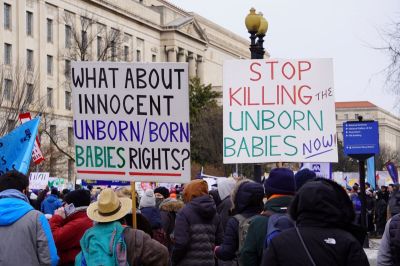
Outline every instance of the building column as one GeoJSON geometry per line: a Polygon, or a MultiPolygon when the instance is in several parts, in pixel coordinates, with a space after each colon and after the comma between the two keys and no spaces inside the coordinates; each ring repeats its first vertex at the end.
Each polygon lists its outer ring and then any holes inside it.
{"type": "Polygon", "coordinates": [[[167,61],[170,62],[176,62],[177,54],[177,49],[173,46],[168,46],[164,49],[166,49],[167,55],[167,61]]]}
{"type": "Polygon", "coordinates": [[[197,77],[199,78],[201,83],[204,83],[204,60],[202,56],[197,56],[197,77]]]}
{"type": "Polygon", "coordinates": [[[189,78],[197,77],[196,76],[196,55],[192,53],[189,53],[188,57],[189,65],[189,78]]]}
{"type": "Polygon", "coordinates": [[[187,54],[188,54],[186,50],[182,49],[179,49],[178,56],[178,62],[186,62],[187,54]]]}

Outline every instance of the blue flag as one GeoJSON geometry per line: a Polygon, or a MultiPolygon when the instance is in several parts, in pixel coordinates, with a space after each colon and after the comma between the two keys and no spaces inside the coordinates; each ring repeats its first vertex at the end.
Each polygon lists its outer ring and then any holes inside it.
{"type": "Polygon", "coordinates": [[[368,158],[367,161],[367,181],[375,191],[375,159],[373,155],[372,157],[368,158]]]}
{"type": "Polygon", "coordinates": [[[394,184],[397,184],[398,182],[398,175],[397,168],[393,162],[390,161],[386,163],[386,167],[388,172],[392,179],[394,184]]]}
{"type": "Polygon", "coordinates": [[[12,170],[16,170],[24,174],[27,174],[30,164],[32,154],[32,150],[34,145],[40,121],[40,118],[36,118],[32,120],[21,125],[12,131],[8,134],[0,138],[0,174],[4,174],[4,173],[12,170]]]}

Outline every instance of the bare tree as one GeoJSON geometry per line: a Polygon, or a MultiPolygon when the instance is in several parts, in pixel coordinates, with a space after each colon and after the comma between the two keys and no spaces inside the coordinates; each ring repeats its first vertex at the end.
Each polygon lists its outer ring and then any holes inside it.
{"type": "Polygon", "coordinates": [[[39,80],[38,73],[35,71],[33,66],[29,66],[29,71],[23,64],[19,63],[14,65],[0,65],[0,136],[3,136],[16,127],[19,122],[18,117],[20,113],[27,111],[32,111],[38,113],[42,112],[44,108],[43,100],[39,96],[39,80]]]}
{"type": "Polygon", "coordinates": [[[384,146],[380,147],[380,152],[378,156],[377,154],[375,158],[376,170],[380,171],[381,170],[385,170],[385,166],[386,162],[391,161],[395,163],[397,166],[400,162],[400,151],[393,150],[390,146],[384,146]]]}
{"type": "Polygon", "coordinates": [[[121,58],[122,53],[122,49],[120,49],[124,41],[124,36],[122,31],[118,27],[108,28],[104,25],[98,22],[97,18],[94,15],[87,13],[82,14],[78,19],[73,14],[65,13],[62,21],[68,26],[68,30],[66,32],[67,36],[66,36],[68,47],[65,55],[68,59],[73,60],[86,61],[90,60],[105,61],[110,60],[115,61],[121,58]]]}
{"type": "MultiPolygon", "coordinates": [[[[386,45],[378,49],[385,51],[388,56],[390,60],[389,65],[385,68],[386,76],[386,82],[389,87],[398,99],[400,99],[400,22],[396,22],[398,23],[393,23],[392,27],[388,30],[384,31],[382,35],[383,40],[386,45]]],[[[399,103],[397,103],[397,106],[400,107],[399,103]]]]}

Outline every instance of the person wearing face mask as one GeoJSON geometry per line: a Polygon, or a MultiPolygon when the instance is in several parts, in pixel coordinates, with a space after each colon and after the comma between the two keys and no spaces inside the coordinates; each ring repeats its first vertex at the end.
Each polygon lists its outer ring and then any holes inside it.
{"type": "Polygon", "coordinates": [[[165,187],[164,187],[160,186],[162,187],[158,187],[154,190],[154,194],[156,199],[156,208],[159,208],[160,205],[165,199],[169,198],[170,194],[168,189],[165,187]]]}

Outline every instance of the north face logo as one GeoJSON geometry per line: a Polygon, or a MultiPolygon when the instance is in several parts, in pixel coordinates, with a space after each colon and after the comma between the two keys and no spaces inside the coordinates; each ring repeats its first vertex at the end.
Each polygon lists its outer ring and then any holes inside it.
{"type": "Polygon", "coordinates": [[[336,240],[333,238],[326,238],[328,239],[324,239],[325,243],[329,244],[334,245],[336,244],[336,240]]]}

